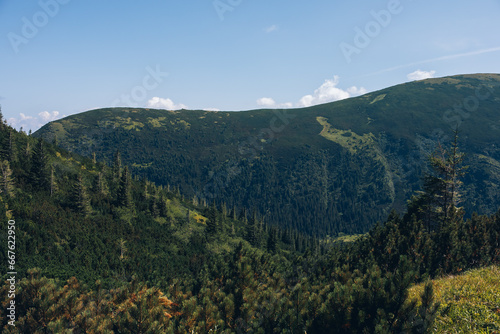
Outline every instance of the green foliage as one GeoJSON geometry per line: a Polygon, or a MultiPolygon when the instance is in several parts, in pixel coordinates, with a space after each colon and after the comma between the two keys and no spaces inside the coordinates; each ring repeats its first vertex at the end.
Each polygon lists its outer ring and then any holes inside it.
{"type": "Polygon", "coordinates": [[[216,208],[214,203],[211,207],[206,210],[206,214],[205,215],[207,219],[206,222],[206,232],[208,236],[212,236],[217,233],[217,213],[216,208]]]}
{"type": "Polygon", "coordinates": [[[132,202],[131,185],[131,177],[129,171],[128,166],[126,166],[121,174],[120,182],[118,188],[117,198],[117,202],[119,206],[127,208],[131,208],[133,204],[132,202]]]}
{"type": "MultiPolygon", "coordinates": [[[[255,246],[257,242],[256,232],[256,228],[257,220],[256,212],[254,211],[251,216],[249,220],[247,221],[245,229],[245,240],[247,240],[250,244],[255,246]]],[[[243,220],[246,221],[246,220],[247,219],[243,220]]]]}
{"type": "MultiPolygon", "coordinates": [[[[500,269],[496,266],[470,271],[458,276],[450,276],[435,280],[425,285],[431,285],[434,290],[434,297],[441,305],[437,313],[437,319],[433,324],[434,332],[443,333],[493,333],[500,330],[500,269]]],[[[418,301],[422,300],[422,304],[426,304],[423,296],[419,299],[416,295],[425,288],[422,283],[410,289],[410,298],[418,301]]]]}
{"type": "MultiPolygon", "coordinates": [[[[173,111],[130,108],[110,108],[90,111],[48,124],[34,134],[51,141],[56,134],[61,146],[89,157],[95,153],[117,169],[121,164],[130,166],[132,174],[141,176],[158,184],[175,187],[188,198],[198,197],[201,203],[206,202],[257,211],[259,217],[265,217],[267,222],[285,229],[295,229],[310,235],[335,236],[342,232],[348,234],[365,234],[376,222],[384,220],[393,208],[402,213],[410,196],[421,187],[420,182],[426,171],[426,158],[439,144],[447,146],[454,140],[447,133],[460,125],[463,151],[469,155],[466,162],[472,172],[464,180],[463,202],[466,213],[493,214],[500,206],[497,187],[500,182],[500,149],[498,145],[498,120],[495,116],[499,108],[500,76],[479,74],[407,83],[354,98],[302,109],[284,110],[259,110],[239,112],[173,111]],[[477,94],[478,90],[488,96],[473,115],[452,110],[457,103],[477,94]],[[116,163],[116,149],[122,152],[122,162],[116,163]]],[[[115,178],[117,183],[120,175],[116,170],[115,178]]]]}
{"type": "Polygon", "coordinates": [[[11,171],[9,162],[6,159],[4,162],[0,161],[0,194],[4,193],[4,196],[9,197],[13,197],[14,195],[14,185],[12,177],[12,171],[11,171]]]}
{"type": "MultiPolygon", "coordinates": [[[[40,270],[36,269],[28,271],[29,278],[23,278],[18,284],[18,291],[16,297],[16,326],[9,326],[4,316],[1,323],[2,333],[56,333],[67,332],[108,333],[163,333],[167,331],[172,303],[158,288],[149,288],[143,284],[133,281],[117,289],[111,290],[104,290],[98,281],[95,290],[90,290],[79,282],[75,277],[70,278],[63,286],[59,281],[40,277],[40,270]]],[[[7,290],[4,286],[0,291],[7,295],[7,290]]]]}
{"type": "Polygon", "coordinates": [[[456,130],[451,148],[448,151],[440,146],[438,151],[433,153],[430,157],[430,163],[433,173],[425,176],[424,189],[419,198],[420,214],[423,218],[429,230],[441,228],[445,228],[457,213],[461,195],[459,191],[463,182],[461,180],[465,174],[466,167],[462,166],[465,155],[458,151],[458,130],[456,130]]]}
{"type": "Polygon", "coordinates": [[[84,184],[83,178],[81,174],[79,174],[77,179],[73,187],[73,190],[71,196],[71,201],[76,212],[81,214],[85,217],[91,213],[91,207],[86,188],[84,184]]]}
{"type": "Polygon", "coordinates": [[[41,138],[36,145],[31,158],[31,169],[29,175],[29,180],[31,184],[35,190],[46,191],[50,189],[47,161],[46,151],[44,142],[41,138]]]}
{"type": "Polygon", "coordinates": [[[121,179],[122,174],[122,168],[121,155],[119,151],[116,151],[114,156],[113,165],[113,172],[112,170],[113,179],[116,183],[116,181],[121,179]]]}
{"type": "MultiPolygon", "coordinates": [[[[14,131],[14,145],[20,149],[10,165],[15,196],[0,195],[0,216],[16,220],[16,250],[21,256],[15,266],[20,279],[17,303],[18,327],[10,328],[5,317],[8,283],[0,286],[2,330],[6,332],[47,333],[71,332],[118,333],[305,333],[426,333],[436,325],[438,303],[449,304],[435,297],[430,285],[417,294],[422,302],[409,300],[409,287],[442,275],[454,274],[500,262],[500,213],[489,216],[475,214],[466,219],[462,211],[452,210],[439,229],[427,229],[421,212],[425,203],[418,197],[409,203],[406,214],[401,215],[394,211],[365,235],[333,242],[308,236],[294,229],[263,224],[269,217],[254,210],[248,218],[245,206],[240,210],[233,202],[231,212],[216,203],[207,208],[203,201],[188,201],[174,188],[158,186],[152,182],[132,176],[127,166],[113,169],[91,159],[81,157],[14,131]],[[29,173],[25,173],[23,159],[34,160],[21,149],[38,146],[43,149],[46,166],[52,166],[48,180],[57,186],[50,197],[47,189],[36,187],[38,181],[29,173]]],[[[311,217],[312,221],[297,225],[310,232],[317,222],[298,201],[296,207],[282,207],[283,216],[311,217]]],[[[329,165],[326,155],[301,160],[325,184],[321,166],[329,165]]],[[[306,198],[317,189],[285,188],[291,198],[306,198]]],[[[255,160],[253,164],[256,179],[268,171],[268,162],[255,160]]],[[[358,190],[355,173],[341,181],[354,192],[358,190]]],[[[319,193],[310,205],[324,205],[325,193],[319,193]]],[[[348,201],[344,212],[353,214],[359,207],[348,201]]],[[[361,168],[368,175],[383,173],[383,169],[368,171],[366,166],[361,168]]],[[[452,319],[466,313],[450,310],[452,319]]],[[[1,251],[0,262],[6,263],[6,251],[1,251]]],[[[1,233],[5,235],[7,225],[1,224],[1,233]]],[[[332,208],[322,212],[326,214],[336,211],[332,208]]],[[[300,178],[300,172],[288,176],[300,178]]],[[[189,122],[192,131],[196,122],[189,122]]]]}

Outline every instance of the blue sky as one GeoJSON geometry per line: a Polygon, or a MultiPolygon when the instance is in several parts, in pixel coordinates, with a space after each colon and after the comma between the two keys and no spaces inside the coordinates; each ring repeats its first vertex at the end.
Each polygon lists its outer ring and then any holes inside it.
{"type": "Polygon", "coordinates": [[[14,127],[34,130],[48,121],[91,109],[112,106],[205,109],[232,111],[270,107],[300,107],[346,98],[416,79],[471,73],[500,73],[500,0],[453,1],[399,0],[367,1],[223,0],[170,1],[166,0],[52,0],[30,1],[0,0],[0,102],[4,116],[14,127]]]}

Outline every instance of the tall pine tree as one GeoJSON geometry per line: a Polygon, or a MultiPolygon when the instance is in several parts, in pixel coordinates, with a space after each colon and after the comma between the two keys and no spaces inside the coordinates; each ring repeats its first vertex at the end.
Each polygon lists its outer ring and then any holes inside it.
{"type": "Polygon", "coordinates": [[[11,128],[9,128],[8,143],[7,151],[7,155],[6,157],[9,162],[16,162],[17,160],[17,152],[14,137],[14,130],[11,128]]]}
{"type": "Polygon", "coordinates": [[[106,172],[104,164],[99,172],[98,172],[93,185],[93,191],[97,194],[101,195],[102,196],[107,196],[109,192],[108,186],[107,183],[105,176],[106,172]]]}
{"type": "Polygon", "coordinates": [[[55,175],[55,169],[53,164],[52,163],[50,170],[50,196],[53,196],[58,189],[57,183],[55,175]]]}
{"type": "Polygon", "coordinates": [[[0,161],[0,193],[7,197],[14,197],[14,183],[12,177],[12,172],[10,168],[9,163],[8,161],[0,161]]]}
{"type": "Polygon", "coordinates": [[[79,174],[76,181],[73,186],[72,195],[72,205],[75,211],[81,214],[86,217],[91,213],[91,209],[90,200],[88,196],[86,188],[84,184],[82,175],[79,174]]]}
{"type": "Polygon", "coordinates": [[[454,219],[459,212],[457,207],[460,202],[460,195],[459,191],[462,183],[461,179],[464,175],[467,167],[462,166],[465,154],[459,152],[458,143],[458,131],[454,131],[454,139],[449,149],[446,149],[439,145],[438,150],[430,156],[429,161],[432,172],[424,178],[424,190],[416,200],[420,209],[420,215],[427,225],[428,230],[434,230],[440,228],[445,224],[454,219]]]}
{"type": "Polygon", "coordinates": [[[257,242],[256,233],[257,215],[255,209],[250,219],[247,223],[246,226],[245,234],[245,238],[250,244],[255,246],[257,242]]]}
{"type": "Polygon", "coordinates": [[[132,208],[132,204],[131,185],[131,179],[128,167],[127,165],[123,170],[120,180],[120,184],[119,184],[117,197],[118,205],[124,207],[128,208],[132,208]]]}
{"type": "Polygon", "coordinates": [[[216,234],[217,230],[218,230],[217,225],[217,211],[214,202],[206,211],[207,220],[206,225],[206,231],[207,235],[211,236],[215,234],[216,234]]]}
{"type": "Polygon", "coordinates": [[[50,180],[47,163],[47,156],[44,143],[42,139],[39,139],[36,145],[32,155],[31,163],[31,167],[29,175],[29,181],[32,185],[33,189],[41,191],[48,191],[50,188],[50,180]]]}
{"type": "Polygon", "coordinates": [[[113,177],[113,181],[117,182],[117,181],[121,179],[122,168],[121,165],[121,155],[119,151],[117,150],[115,153],[113,164],[112,173],[113,177]]]}

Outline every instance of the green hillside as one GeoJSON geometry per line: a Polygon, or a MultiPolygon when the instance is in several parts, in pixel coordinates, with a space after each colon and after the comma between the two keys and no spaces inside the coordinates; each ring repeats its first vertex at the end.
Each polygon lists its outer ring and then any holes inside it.
{"type": "MultiPolygon", "coordinates": [[[[41,267],[43,275],[66,280],[74,276],[87,283],[94,283],[99,279],[104,285],[134,275],[140,280],[156,282],[166,276],[183,277],[187,283],[210,256],[235,248],[247,233],[247,227],[240,217],[243,213],[223,208],[224,216],[206,203],[186,201],[175,188],[168,189],[132,175],[127,165],[122,165],[121,159],[116,159],[112,167],[108,167],[103,163],[69,152],[54,145],[18,132],[2,124],[0,138],[0,213],[3,219],[15,219],[18,238],[17,251],[24,256],[19,257],[17,271],[20,276],[26,276],[28,268],[41,267]],[[210,237],[206,241],[206,230],[209,225],[213,228],[210,237]]],[[[253,243],[266,246],[267,237],[271,230],[260,221],[254,223],[256,237],[253,243]]],[[[276,235],[276,243],[280,244],[278,237],[285,235],[292,240],[299,237],[304,243],[304,247],[313,247],[311,239],[302,237],[290,231],[273,230],[276,235]]],[[[7,225],[2,223],[2,231],[7,233],[7,225]]],[[[2,262],[7,253],[1,252],[2,262]]]]}
{"type": "Polygon", "coordinates": [[[240,112],[220,112],[184,110],[175,111],[129,108],[117,108],[93,110],[47,124],[33,135],[50,141],[57,140],[58,145],[88,157],[94,153],[109,164],[118,149],[134,175],[144,176],[158,184],[178,187],[185,197],[212,200],[230,207],[245,207],[249,210],[255,210],[269,221],[285,228],[295,228],[312,235],[336,235],[340,233],[364,233],[376,222],[384,219],[393,207],[402,212],[411,194],[420,187],[427,156],[440,144],[448,144],[454,129],[459,126],[461,147],[467,154],[467,163],[470,167],[465,183],[464,203],[468,212],[493,213],[500,204],[498,195],[500,179],[500,74],[477,74],[427,80],[403,84],[359,97],[302,109],[278,110],[256,110],[240,112]]]}
{"type": "MultiPolygon", "coordinates": [[[[440,305],[439,314],[433,327],[432,333],[500,333],[500,268],[496,266],[473,270],[457,276],[450,276],[434,280],[432,283],[435,295],[435,299],[440,305]]],[[[409,294],[409,298],[419,299],[424,289],[424,283],[411,288],[409,294]]]]}
{"type": "MultiPolygon", "coordinates": [[[[462,156],[455,146],[446,145],[430,163],[431,170],[420,193],[414,195],[401,216],[394,211],[362,236],[320,239],[306,236],[293,229],[282,229],[268,225],[267,215],[183,197],[177,188],[159,185],[133,174],[117,153],[109,167],[97,159],[86,158],[15,130],[0,121],[0,220],[0,234],[9,240],[15,234],[15,255],[11,243],[2,243],[0,262],[13,267],[16,272],[14,283],[6,269],[2,274],[0,289],[0,326],[2,333],[228,333],[429,333],[441,315],[430,284],[416,294],[422,302],[413,302],[408,299],[411,286],[434,278],[500,263],[500,212],[493,215],[474,215],[464,220],[465,210],[456,207],[462,156]],[[15,301],[15,313],[9,310],[15,301]]],[[[373,146],[371,136],[342,140],[343,145],[354,148],[353,139],[373,146]]],[[[323,136],[335,136],[340,132],[326,126],[323,136]]],[[[383,159],[371,151],[374,160],[383,159]]],[[[284,216],[293,209],[283,208],[284,216]]]]}

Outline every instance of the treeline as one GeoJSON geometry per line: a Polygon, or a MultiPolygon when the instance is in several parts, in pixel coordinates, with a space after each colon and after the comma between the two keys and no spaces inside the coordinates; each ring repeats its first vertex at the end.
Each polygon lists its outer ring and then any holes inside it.
{"type": "MultiPolygon", "coordinates": [[[[156,148],[165,147],[165,153],[152,157],[146,152],[138,152],[141,145],[149,145],[147,139],[134,143],[126,142],[127,131],[118,128],[107,140],[109,146],[113,142],[130,145],[129,160],[138,163],[131,171],[160,184],[172,184],[179,188],[181,193],[187,196],[197,196],[210,202],[215,199],[220,207],[224,203],[229,207],[245,208],[249,211],[254,209],[268,221],[285,229],[290,228],[312,236],[365,233],[377,222],[386,218],[395,200],[385,176],[386,171],[382,162],[372,159],[370,154],[352,154],[345,150],[326,149],[309,153],[305,151],[295,152],[285,159],[277,159],[270,153],[263,151],[255,158],[246,159],[236,156],[223,159],[216,150],[213,157],[200,163],[186,152],[169,151],[168,137],[162,134],[155,137],[156,148]],[[140,165],[154,161],[154,164],[145,168],[140,165]],[[364,212],[363,217],[359,216],[358,212],[364,212]],[[226,160],[223,164],[217,163],[226,160]]],[[[104,148],[96,148],[103,153],[104,148]]]]}
{"type": "MultiPolygon", "coordinates": [[[[405,216],[392,212],[385,222],[372,228],[368,234],[350,243],[332,243],[266,224],[266,216],[255,210],[240,209],[234,205],[206,203],[197,198],[183,199],[178,189],[162,187],[144,179],[138,180],[122,163],[119,151],[110,167],[93,159],[82,158],[14,130],[2,123],[0,134],[2,170],[0,177],[0,218],[15,219],[18,279],[16,297],[16,328],[7,324],[7,284],[0,289],[2,331],[8,333],[267,333],[424,333],[430,331],[439,307],[433,301],[432,285],[428,284],[418,305],[407,300],[407,289],[413,284],[438,276],[496,263],[500,260],[500,213],[490,217],[474,215],[466,220],[460,205],[460,182],[463,156],[459,153],[457,143],[433,156],[430,163],[434,173],[426,178],[423,190],[410,201],[405,216]]],[[[6,263],[6,251],[1,251],[0,262],[6,263]]]]}
{"type": "MultiPolygon", "coordinates": [[[[16,131],[2,122],[0,126],[0,214],[16,220],[16,227],[23,233],[17,244],[17,250],[23,255],[18,270],[22,277],[29,268],[40,267],[44,275],[65,280],[74,276],[92,285],[99,278],[105,284],[112,280],[129,278],[136,272],[139,279],[159,282],[165,278],[186,276],[186,280],[191,280],[192,274],[198,272],[202,264],[208,261],[211,254],[222,250],[222,245],[239,240],[247,240],[252,246],[273,251],[282,250],[303,252],[307,249],[320,249],[319,240],[305,236],[291,229],[285,230],[265,224],[264,218],[256,213],[234,207],[218,206],[196,199],[184,199],[177,188],[158,186],[152,182],[132,176],[128,167],[122,165],[121,155],[118,151],[110,167],[94,159],[84,158],[60,149],[55,145],[16,131]]],[[[1,252],[0,260],[4,262],[6,254],[1,252]]]]}
{"type": "MultiPolygon", "coordinates": [[[[319,147],[311,146],[301,142],[289,143],[291,147],[282,152],[281,143],[271,142],[259,148],[255,146],[255,154],[241,154],[237,140],[231,141],[225,137],[240,130],[233,124],[229,128],[209,127],[197,117],[188,113],[182,116],[193,126],[188,132],[184,128],[152,127],[131,133],[129,128],[118,125],[113,130],[103,129],[104,134],[93,127],[85,134],[86,138],[79,142],[73,138],[63,143],[64,147],[71,147],[74,151],[90,157],[93,150],[111,165],[117,148],[122,152],[123,160],[128,162],[132,173],[163,186],[171,185],[179,189],[180,193],[190,198],[196,196],[209,202],[215,200],[220,208],[224,203],[229,207],[245,208],[250,212],[254,210],[267,221],[284,229],[293,229],[312,236],[365,233],[377,222],[385,219],[394,203],[394,195],[386,175],[388,166],[373,158],[374,152],[358,147],[359,152],[354,154],[334,143],[326,141],[319,147]],[[203,127],[203,131],[197,132],[198,127],[203,127]],[[358,212],[365,212],[361,217],[358,212]]],[[[399,151],[409,150],[408,144],[394,143],[392,149],[399,151]]],[[[215,115],[200,113],[199,117],[223,122],[215,115]]]]}

